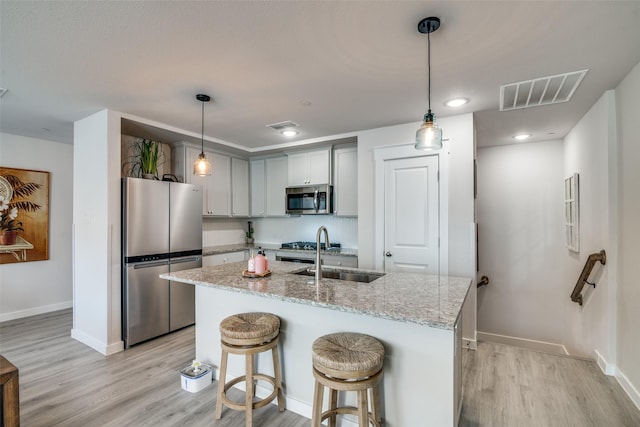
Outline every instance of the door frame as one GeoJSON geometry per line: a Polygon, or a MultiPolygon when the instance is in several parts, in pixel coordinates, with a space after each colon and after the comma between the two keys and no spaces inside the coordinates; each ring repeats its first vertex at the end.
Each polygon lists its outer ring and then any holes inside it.
{"type": "Polygon", "coordinates": [[[375,174],[374,191],[374,258],[375,268],[380,270],[384,269],[384,254],[385,248],[384,244],[385,202],[385,161],[389,160],[404,159],[431,156],[438,156],[439,173],[438,192],[439,209],[438,210],[439,222],[438,230],[440,242],[439,249],[439,275],[448,276],[448,176],[449,140],[445,139],[441,150],[433,152],[424,152],[415,150],[413,143],[407,144],[381,146],[374,149],[375,174]]]}

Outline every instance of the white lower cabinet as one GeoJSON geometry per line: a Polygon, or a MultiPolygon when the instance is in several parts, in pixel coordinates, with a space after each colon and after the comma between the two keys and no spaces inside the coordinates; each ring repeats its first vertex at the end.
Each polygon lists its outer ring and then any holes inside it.
{"type": "Polygon", "coordinates": [[[202,263],[203,267],[211,266],[220,265],[228,263],[241,261],[245,260],[245,251],[240,251],[238,252],[232,252],[210,255],[203,256],[203,260],[202,263]]]}

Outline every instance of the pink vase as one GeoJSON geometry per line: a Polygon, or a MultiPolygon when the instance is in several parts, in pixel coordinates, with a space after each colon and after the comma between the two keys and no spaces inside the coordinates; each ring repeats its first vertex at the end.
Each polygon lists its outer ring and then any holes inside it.
{"type": "Polygon", "coordinates": [[[13,245],[16,243],[17,234],[17,231],[4,231],[0,233],[0,245],[6,245],[4,246],[13,245]]]}

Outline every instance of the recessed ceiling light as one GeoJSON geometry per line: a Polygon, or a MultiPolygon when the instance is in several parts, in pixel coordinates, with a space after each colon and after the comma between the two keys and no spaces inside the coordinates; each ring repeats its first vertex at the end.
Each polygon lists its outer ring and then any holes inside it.
{"type": "Polygon", "coordinates": [[[282,131],[281,130],[281,134],[286,137],[293,137],[297,135],[298,135],[298,131],[297,131],[293,129],[286,129],[282,131]]]}
{"type": "Polygon", "coordinates": [[[455,98],[445,102],[445,105],[449,107],[459,107],[469,102],[469,98],[455,98]]]}
{"type": "Polygon", "coordinates": [[[513,135],[513,139],[520,140],[520,141],[525,140],[531,137],[533,135],[529,134],[519,134],[514,136],[513,135]]]}

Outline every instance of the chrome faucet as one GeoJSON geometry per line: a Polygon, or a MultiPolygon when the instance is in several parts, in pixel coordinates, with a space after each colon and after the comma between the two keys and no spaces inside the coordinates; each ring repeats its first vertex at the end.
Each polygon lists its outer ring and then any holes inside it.
{"type": "Polygon", "coordinates": [[[317,232],[316,241],[316,256],[315,280],[316,286],[322,277],[321,264],[321,258],[320,253],[321,249],[321,245],[320,241],[322,232],[324,229],[325,239],[325,249],[330,249],[330,244],[327,230],[325,226],[320,226],[317,232]]]}

